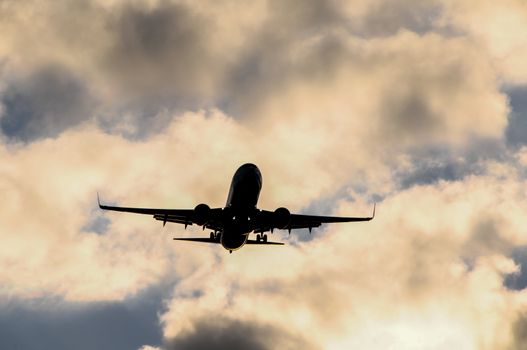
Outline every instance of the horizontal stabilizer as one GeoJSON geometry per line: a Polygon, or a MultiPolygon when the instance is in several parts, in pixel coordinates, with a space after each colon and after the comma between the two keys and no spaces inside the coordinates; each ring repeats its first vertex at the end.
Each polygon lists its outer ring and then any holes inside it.
{"type": "Polygon", "coordinates": [[[196,242],[209,243],[221,243],[217,240],[213,240],[209,238],[173,238],[173,240],[188,241],[196,242]]]}
{"type": "MultiPolygon", "coordinates": [[[[211,243],[221,243],[217,240],[212,240],[209,238],[173,238],[173,240],[188,241],[194,242],[211,243]]],[[[284,245],[284,243],[278,242],[268,242],[252,240],[247,240],[246,244],[257,245],[284,245]]]]}

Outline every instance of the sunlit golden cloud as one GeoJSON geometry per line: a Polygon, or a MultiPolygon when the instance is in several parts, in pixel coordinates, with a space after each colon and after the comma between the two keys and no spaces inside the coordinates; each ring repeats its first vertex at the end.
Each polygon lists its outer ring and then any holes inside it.
{"type": "Polygon", "coordinates": [[[28,0],[0,2],[0,189],[4,204],[0,210],[0,299],[39,300],[49,298],[81,303],[124,300],[166,280],[173,280],[164,295],[166,308],[158,311],[164,344],[143,344],[143,349],[212,347],[214,341],[253,348],[474,349],[523,349],[526,297],[524,285],[507,285],[507,277],[523,278],[525,262],[516,252],[527,244],[525,231],[527,154],[524,147],[511,147],[506,139],[512,110],[505,88],[526,84],[525,5],[520,1],[356,1],[258,1],[247,4],[231,1],[99,1],[46,3],[28,0]],[[96,207],[97,191],[105,202],[152,207],[190,207],[204,201],[214,207],[223,207],[233,170],[244,162],[254,162],[262,169],[264,183],[259,206],[271,210],[284,205],[293,211],[316,210],[345,215],[369,213],[373,201],[379,201],[377,216],[371,223],[322,227],[308,240],[305,233],[275,233],[273,239],[290,243],[282,248],[246,248],[231,255],[215,247],[172,242],[174,236],[206,234],[199,229],[160,224],[148,217],[100,212],[96,207]]]}

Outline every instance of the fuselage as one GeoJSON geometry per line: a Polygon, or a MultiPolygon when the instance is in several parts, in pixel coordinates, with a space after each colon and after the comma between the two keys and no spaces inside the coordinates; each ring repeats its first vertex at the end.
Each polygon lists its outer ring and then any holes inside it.
{"type": "Polygon", "coordinates": [[[257,210],[257,204],[262,185],[262,176],[257,166],[253,164],[248,163],[239,167],[235,173],[232,180],[224,212],[228,216],[224,230],[221,234],[220,242],[224,248],[231,251],[239,249],[247,242],[248,234],[253,231],[251,220],[257,210]]]}

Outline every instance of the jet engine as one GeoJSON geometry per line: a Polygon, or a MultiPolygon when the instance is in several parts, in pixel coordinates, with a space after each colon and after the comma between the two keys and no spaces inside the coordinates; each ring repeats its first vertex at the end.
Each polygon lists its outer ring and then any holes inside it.
{"type": "Polygon", "coordinates": [[[194,223],[201,226],[201,225],[205,225],[210,219],[211,213],[211,208],[206,204],[201,203],[197,205],[194,210],[194,215],[193,219],[194,223]]]}
{"type": "Polygon", "coordinates": [[[274,222],[274,226],[279,229],[284,229],[289,225],[291,216],[290,212],[287,208],[281,207],[274,211],[274,216],[273,220],[274,222]]]}

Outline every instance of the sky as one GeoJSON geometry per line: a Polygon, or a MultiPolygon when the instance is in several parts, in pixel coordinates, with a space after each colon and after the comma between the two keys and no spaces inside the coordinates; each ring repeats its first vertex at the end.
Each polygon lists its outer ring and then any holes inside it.
{"type": "Polygon", "coordinates": [[[136,350],[211,349],[527,349],[527,64],[527,4],[522,0],[354,0],[259,0],[248,2],[228,0],[89,0],[73,1],[0,0],[0,349],[132,349],[136,350]],[[298,213],[367,216],[376,201],[378,215],[369,223],[326,225],[312,232],[275,232],[270,239],[287,243],[280,247],[246,247],[231,254],[220,247],[172,241],[172,237],[209,236],[199,228],[160,223],[147,216],[102,212],[97,207],[97,192],[106,203],[130,206],[192,208],[199,202],[222,208],[234,170],[245,162],[257,163],[264,177],[259,207],[271,210],[283,206],[298,213]]]}

